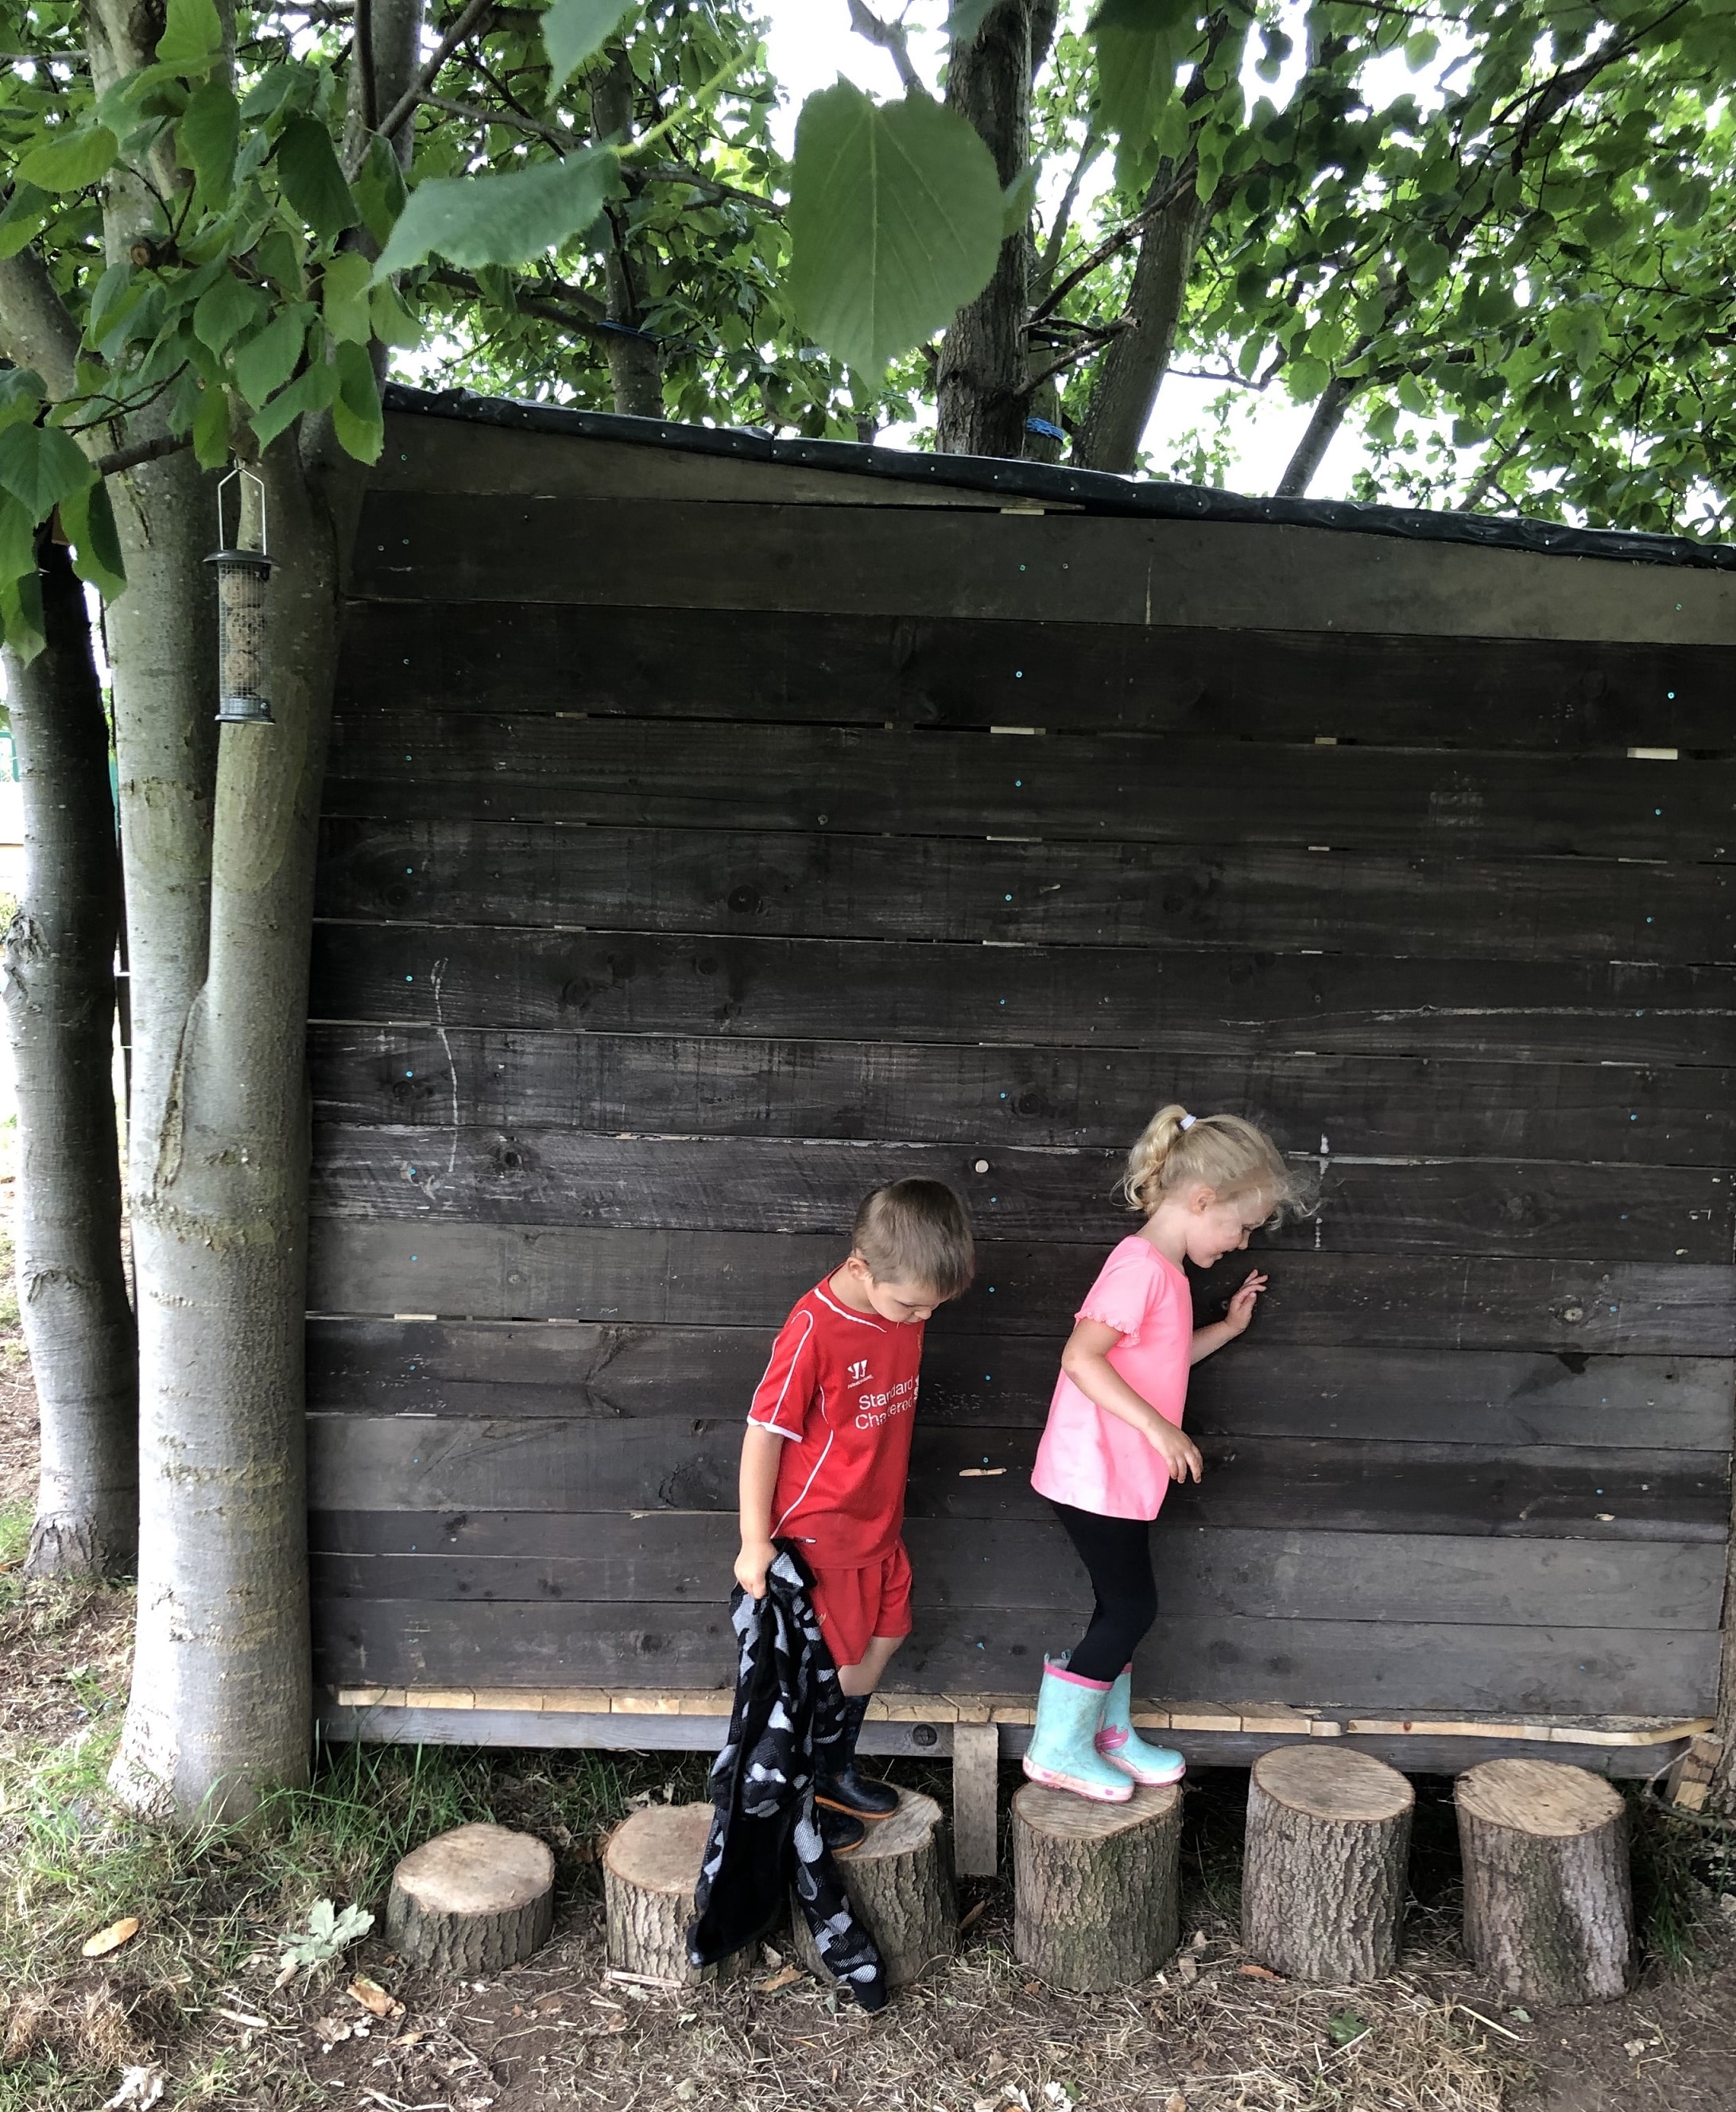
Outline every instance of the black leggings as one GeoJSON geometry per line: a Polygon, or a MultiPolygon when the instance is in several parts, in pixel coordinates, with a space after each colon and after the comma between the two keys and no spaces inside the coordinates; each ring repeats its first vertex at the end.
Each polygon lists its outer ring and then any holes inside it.
{"type": "Polygon", "coordinates": [[[1105,1516],[1053,1501],[1051,1505],[1089,1574],[1096,1599],[1093,1616],[1082,1639],[1071,1654],[1068,1668],[1084,1679],[1111,1683],[1130,1662],[1136,1647],[1155,1621],[1159,1604],[1150,1558],[1149,1521],[1105,1516]]]}

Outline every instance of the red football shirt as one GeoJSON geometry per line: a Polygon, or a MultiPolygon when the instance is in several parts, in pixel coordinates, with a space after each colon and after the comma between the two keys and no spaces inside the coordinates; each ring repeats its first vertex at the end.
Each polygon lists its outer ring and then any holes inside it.
{"type": "Polygon", "coordinates": [[[750,1405],[748,1421],[786,1439],[772,1504],[772,1534],[804,1541],[816,1568],[861,1568],[886,1559],[900,1536],[924,1327],[922,1322],[896,1323],[853,1312],[829,1292],[829,1277],[797,1302],[777,1338],[767,1370],[750,1405]]]}

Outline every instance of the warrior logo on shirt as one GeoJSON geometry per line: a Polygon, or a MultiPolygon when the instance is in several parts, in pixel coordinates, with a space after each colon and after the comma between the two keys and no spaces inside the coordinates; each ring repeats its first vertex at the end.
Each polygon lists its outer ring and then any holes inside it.
{"type": "Polygon", "coordinates": [[[853,1363],[849,1366],[846,1375],[847,1381],[851,1384],[858,1383],[867,1378],[869,1372],[869,1359],[862,1359],[853,1363]]]}

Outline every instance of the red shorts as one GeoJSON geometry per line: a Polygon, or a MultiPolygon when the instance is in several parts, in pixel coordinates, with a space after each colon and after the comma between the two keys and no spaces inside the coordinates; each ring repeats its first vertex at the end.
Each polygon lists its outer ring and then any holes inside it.
{"type": "Polygon", "coordinates": [[[841,1669],[859,1664],[873,1637],[900,1638],[910,1633],[912,1574],[907,1553],[901,1540],[882,1562],[861,1568],[815,1568],[813,1600],[833,1663],[841,1669]]]}

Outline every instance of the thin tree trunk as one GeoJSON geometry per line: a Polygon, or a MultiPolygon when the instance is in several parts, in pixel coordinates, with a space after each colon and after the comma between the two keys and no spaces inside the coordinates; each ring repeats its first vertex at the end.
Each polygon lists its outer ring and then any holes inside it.
{"type": "MultiPolygon", "coordinates": [[[[1028,229],[1021,226],[1003,241],[994,275],[982,294],[959,312],[942,339],[937,371],[937,451],[1009,457],[1023,453],[1027,402],[1024,338],[1032,257],[1028,229]]],[[[1032,0],[999,0],[973,40],[952,44],[945,101],[972,124],[991,150],[1003,187],[1017,176],[1028,162],[1032,70],[1032,0]]]]}
{"type": "Polygon", "coordinates": [[[43,538],[41,572],[46,647],[28,667],[7,652],[6,676],[25,812],[25,872],[23,897],[5,935],[6,999],[16,1079],[21,1152],[17,1221],[17,1272],[21,1317],[37,1388],[41,1435],[39,1491],[26,1569],[33,1575],[112,1574],[130,1568],[138,1545],[137,1345],[121,1258],[119,1161],[113,1082],[114,961],[121,909],[119,857],[108,766],[108,735],[81,587],[64,546],[43,538]]]}
{"type": "MultiPolygon", "coordinates": [[[[619,222],[608,216],[611,235],[604,258],[608,321],[623,326],[620,332],[611,332],[603,339],[617,410],[620,413],[659,418],[663,415],[661,352],[649,337],[636,335],[643,323],[643,311],[632,264],[623,247],[619,222]]],[[[630,141],[633,132],[634,75],[625,52],[620,52],[591,92],[594,134],[598,140],[630,141]]]]}
{"type": "Polygon", "coordinates": [[[1305,495],[1332,442],[1341,428],[1356,392],[1356,384],[1333,375],[1316,402],[1307,426],[1276,488],[1275,496],[1293,498],[1305,495]]]}
{"type": "Polygon", "coordinates": [[[306,1779],[309,1759],[311,1677],[305,1526],[303,1342],[309,1131],[303,1063],[315,840],[335,667],[339,567],[349,525],[310,485],[288,435],[264,461],[275,567],[271,585],[271,702],[276,725],[226,729],[217,768],[207,976],[185,1019],[166,1101],[141,1146],[153,1177],[134,1201],[134,1253],[141,1285],[141,1359],[155,1381],[142,1398],[140,1613],[133,1690],[114,1785],[134,1805],[185,1816],[246,1809],[265,1785],[306,1779]]]}
{"type": "MultiPolygon", "coordinates": [[[[1111,342],[1097,374],[1073,453],[1078,466],[1123,473],[1132,472],[1173,353],[1192,268],[1213,208],[1199,198],[1193,184],[1185,183],[1173,198],[1158,212],[1142,236],[1126,312],[1127,326],[1111,342]]],[[[1160,166],[1147,195],[1151,205],[1175,187],[1182,172],[1167,162],[1160,166]]]]}
{"type": "MultiPolygon", "coordinates": [[[[134,832],[127,883],[135,967],[151,997],[148,1076],[141,1026],[131,1155],[142,1373],[139,1616],[131,1699],[111,1782],[134,1807],[182,1818],[246,1811],[267,1787],[308,1778],[312,1703],[305,1511],[304,1335],[309,1122],[303,1065],[315,842],[335,675],[339,584],[364,482],[361,467],[340,456],[323,419],[283,436],[261,462],[271,527],[270,690],[276,724],[226,728],[217,757],[201,918],[190,916],[201,817],[185,779],[171,783],[171,856],[152,858],[150,781],[124,758],[156,758],[175,733],[204,735],[214,699],[210,582],[189,596],[209,535],[203,510],[170,503],[120,515],[131,585],[123,600],[151,616],[116,660],[117,711],[123,737],[124,830],[134,832]],[[160,947],[164,931],[196,922],[196,972],[176,976],[160,947]],[[161,599],[141,591],[140,573],[153,567],[161,599]],[[148,975],[138,960],[141,938],[157,946],[148,975]],[[150,635],[162,640],[163,669],[153,660],[150,635]]],[[[376,99],[389,108],[408,86],[418,39],[394,32],[402,0],[373,0],[376,99]]]]}

